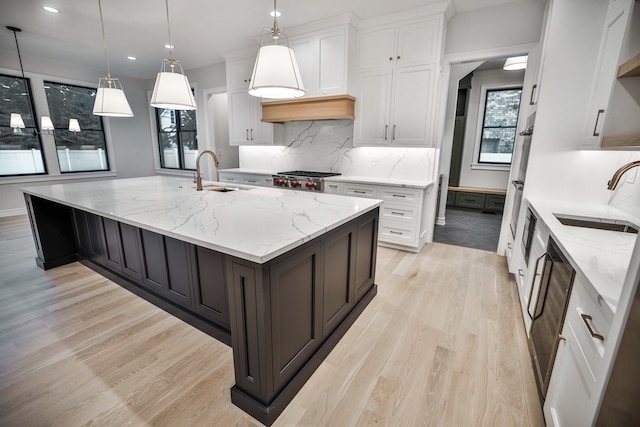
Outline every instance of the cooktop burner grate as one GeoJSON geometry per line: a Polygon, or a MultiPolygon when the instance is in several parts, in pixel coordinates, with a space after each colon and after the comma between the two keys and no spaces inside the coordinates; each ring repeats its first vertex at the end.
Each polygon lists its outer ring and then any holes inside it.
{"type": "Polygon", "coordinates": [[[340,175],[340,173],[328,172],[301,171],[298,170],[294,171],[278,172],[278,175],[284,175],[304,177],[315,178],[321,178],[335,176],[340,175]]]}

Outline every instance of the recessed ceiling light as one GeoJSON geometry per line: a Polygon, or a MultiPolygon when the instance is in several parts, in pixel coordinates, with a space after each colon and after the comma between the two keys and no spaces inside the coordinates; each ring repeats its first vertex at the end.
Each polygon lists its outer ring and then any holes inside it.
{"type": "Polygon", "coordinates": [[[133,61],[134,61],[138,59],[134,56],[127,56],[127,59],[133,61]]]}
{"type": "Polygon", "coordinates": [[[168,49],[172,49],[176,47],[174,45],[166,44],[163,46],[168,49]]]}
{"type": "Polygon", "coordinates": [[[270,12],[270,16],[274,17],[275,14],[275,17],[279,17],[281,16],[281,12],[280,12],[276,10],[270,12]]]}
{"type": "Polygon", "coordinates": [[[42,6],[43,9],[48,12],[53,14],[57,14],[61,11],[59,9],[49,6],[42,6]]]}

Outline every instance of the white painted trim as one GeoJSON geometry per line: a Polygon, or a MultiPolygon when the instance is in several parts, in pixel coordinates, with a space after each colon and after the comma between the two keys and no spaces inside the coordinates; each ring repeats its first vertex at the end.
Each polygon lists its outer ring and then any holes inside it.
{"type": "Polygon", "coordinates": [[[537,43],[532,43],[506,47],[487,49],[478,51],[464,52],[445,55],[443,60],[450,64],[484,60],[497,57],[514,55],[519,54],[527,54],[539,44],[537,43]]]}
{"type": "Polygon", "coordinates": [[[5,184],[11,184],[28,183],[39,182],[44,183],[50,181],[84,180],[102,179],[107,178],[116,177],[118,173],[111,171],[102,171],[100,172],[80,172],[66,173],[58,175],[49,175],[45,174],[37,175],[29,175],[5,177],[0,178],[0,185],[5,184]]]}
{"type": "Polygon", "coordinates": [[[483,163],[479,163],[475,162],[471,164],[471,169],[474,170],[480,170],[501,171],[510,171],[511,169],[511,164],[499,164],[483,163]]]}
{"type": "Polygon", "coordinates": [[[446,225],[446,217],[442,216],[444,217],[437,217],[436,224],[436,225],[440,225],[442,226],[446,225]]]}
{"type": "Polygon", "coordinates": [[[12,209],[0,210],[0,217],[6,217],[22,215],[26,215],[27,213],[26,208],[16,208],[12,209]]]}

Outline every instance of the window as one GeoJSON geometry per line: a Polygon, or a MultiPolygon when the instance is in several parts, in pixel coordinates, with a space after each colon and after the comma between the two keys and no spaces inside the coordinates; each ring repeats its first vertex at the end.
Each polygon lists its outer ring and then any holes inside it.
{"type": "Polygon", "coordinates": [[[486,91],[486,97],[481,135],[480,147],[478,159],[478,163],[507,164],[511,163],[516,134],[517,124],[522,88],[510,88],[508,89],[491,89],[486,91]]]}
{"type": "Polygon", "coordinates": [[[36,122],[29,80],[14,76],[0,75],[0,176],[9,176],[46,173],[41,141],[36,122]],[[11,114],[19,114],[24,124],[24,128],[11,128],[11,114]]]}
{"type": "Polygon", "coordinates": [[[59,165],[61,173],[96,171],[104,171],[109,170],[102,119],[92,114],[96,89],[66,84],[62,84],[44,81],[44,85],[51,119],[55,127],[54,137],[59,165]],[[72,121],[77,121],[79,127],[74,131],[71,125],[72,121]]]}
{"type": "Polygon", "coordinates": [[[175,169],[195,170],[198,151],[196,124],[196,110],[172,110],[160,108],[156,110],[156,115],[161,166],[162,168],[175,169]]]}

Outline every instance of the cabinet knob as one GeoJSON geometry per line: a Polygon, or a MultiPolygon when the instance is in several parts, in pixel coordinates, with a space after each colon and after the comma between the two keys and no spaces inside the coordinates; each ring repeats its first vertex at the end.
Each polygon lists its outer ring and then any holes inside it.
{"type": "Polygon", "coordinates": [[[401,58],[398,54],[397,59],[397,60],[401,59],[401,58]]]}
{"type": "Polygon", "coordinates": [[[389,60],[392,61],[393,59],[393,57],[389,57],[389,60]]]}

